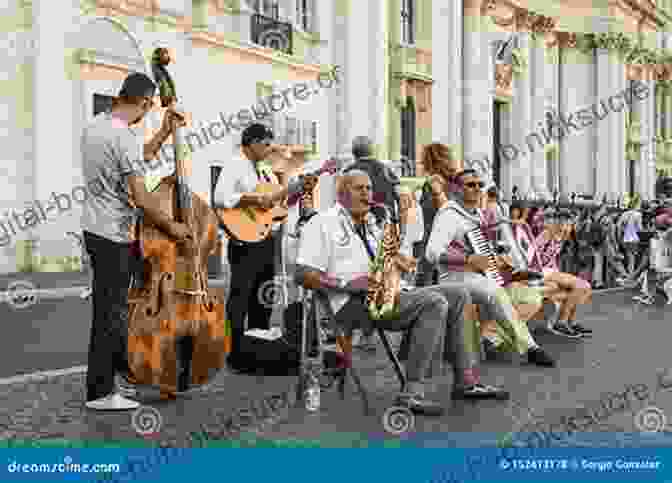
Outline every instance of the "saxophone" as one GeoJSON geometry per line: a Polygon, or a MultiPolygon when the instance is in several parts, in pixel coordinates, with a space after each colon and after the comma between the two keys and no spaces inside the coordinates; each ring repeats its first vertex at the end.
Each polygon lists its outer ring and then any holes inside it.
{"type": "Polygon", "coordinates": [[[392,319],[398,317],[400,292],[400,272],[396,262],[400,246],[400,238],[399,225],[388,218],[385,222],[382,238],[379,242],[376,255],[370,266],[369,275],[374,279],[374,283],[370,285],[367,294],[367,305],[370,317],[374,320],[392,319]]]}
{"type": "Polygon", "coordinates": [[[383,227],[383,235],[378,245],[376,255],[370,266],[369,274],[375,281],[369,288],[366,301],[370,317],[374,320],[385,320],[399,318],[399,307],[401,284],[401,272],[398,262],[403,232],[409,220],[409,212],[413,206],[413,193],[402,193],[401,198],[398,217],[389,211],[383,227]]]}

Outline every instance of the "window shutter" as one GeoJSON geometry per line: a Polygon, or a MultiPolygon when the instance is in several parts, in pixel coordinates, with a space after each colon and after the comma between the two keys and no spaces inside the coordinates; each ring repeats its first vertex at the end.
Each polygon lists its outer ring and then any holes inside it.
{"type": "Polygon", "coordinates": [[[285,135],[285,140],[286,138],[285,144],[296,144],[297,123],[295,118],[287,116],[286,118],[285,135]]]}
{"type": "Polygon", "coordinates": [[[318,151],[318,121],[311,121],[311,149],[313,153],[317,153],[318,151]]]}

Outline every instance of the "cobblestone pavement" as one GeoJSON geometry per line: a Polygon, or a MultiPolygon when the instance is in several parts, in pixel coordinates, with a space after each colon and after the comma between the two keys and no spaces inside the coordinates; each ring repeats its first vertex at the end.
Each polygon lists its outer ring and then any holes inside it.
{"type": "MultiPolygon", "coordinates": [[[[449,395],[452,376],[448,375],[432,380],[430,394],[445,404],[448,413],[441,418],[416,418],[413,433],[442,433],[442,442],[425,441],[426,445],[468,445],[466,435],[458,437],[454,433],[482,434],[491,442],[503,433],[521,430],[532,417],[551,421],[555,415],[598,403],[607,393],[620,394],[629,386],[644,385],[649,395],[624,408],[615,409],[590,431],[636,432],[635,413],[654,405],[665,418],[672,418],[672,394],[666,394],[672,386],[672,364],[667,351],[672,335],[672,317],[669,306],[637,306],[630,303],[631,293],[621,292],[596,296],[591,307],[583,309],[583,322],[597,332],[593,339],[578,342],[559,339],[541,332],[536,340],[558,359],[558,368],[542,369],[509,360],[484,363],[483,380],[503,386],[512,392],[512,402],[485,401],[478,403],[451,402],[449,395]]],[[[345,401],[340,400],[335,388],[322,391],[321,411],[312,414],[301,407],[287,407],[294,402],[295,378],[239,376],[223,371],[208,386],[194,391],[174,402],[160,401],[155,395],[145,394],[142,399],[147,413],[158,413],[162,422],[159,432],[151,440],[179,446],[192,445],[196,432],[211,438],[223,437],[232,420],[263,438],[321,440],[325,445],[352,446],[363,436],[393,440],[398,437],[383,432],[382,415],[391,406],[398,387],[392,368],[385,362],[382,346],[376,355],[359,355],[355,362],[370,393],[372,415],[364,416],[361,402],[350,385],[345,401]],[[290,394],[284,404],[271,404],[272,396],[290,394]]],[[[133,428],[131,413],[94,413],[84,409],[84,373],[0,386],[0,439],[116,441],[144,444],[148,441],[133,428]]]]}

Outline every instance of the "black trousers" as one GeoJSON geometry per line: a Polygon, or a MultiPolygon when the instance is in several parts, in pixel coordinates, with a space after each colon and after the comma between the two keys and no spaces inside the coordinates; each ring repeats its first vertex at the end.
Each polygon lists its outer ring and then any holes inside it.
{"type": "Polygon", "coordinates": [[[248,329],[257,329],[268,330],[273,309],[273,292],[277,293],[277,287],[272,286],[272,280],[275,274],[275,266],[276,234],[257,244],[240,244],[233,241],[229,242],[227,252],[230,269],[230,291],[226,306],[226,312],[232,327],[232,349],[231,356],[235,358],[245,330],[245,322],[246,316],[248,321],[248,329]]]}
{"type": "Polygon", "coordinates": [[[130,374],[128,360],[128,318],[129,314],[128,293],[133,268],[133,260],[128,243],[118,243],[85,231],[84,232],[85,247],[89,255],[93,273],[92,294],[93,315],[89,347],[87,377],[87,400],[92,401],[108,395],[114,391],[114,373],[130,374]]]}

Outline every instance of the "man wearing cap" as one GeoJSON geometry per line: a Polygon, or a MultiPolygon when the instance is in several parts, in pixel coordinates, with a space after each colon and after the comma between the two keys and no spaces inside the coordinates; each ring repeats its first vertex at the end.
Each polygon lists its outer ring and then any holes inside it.
{"type": "MultiPolygon", "coordinates": [[[[263,293],[275,276],[276,257],[281,246],[279,242],[281,223],[274,223],[270,236],[261,242],[250,244],[231,239],[228,244],[228,261],[230,265],[230,290],[226,306],[226,313],[232,327],[232,349],[227,360],[227,365],[234,370],[246,371],[254,368],[254,354],[244,354],[239,350],[241,341],[244,335],[246,317],[248,329],[269,330],[273,307],[268,303],[264,303],[263,293]]],[[[300,187],[300,183],[279,190],[273,194],[254,192],[259,183],[272,183],[280,185],[279,174],[262,168],[261,162],[267,159],[279,147],[272,145],[274,134],[270,128],[262,124],[254,123],[244,129],[241,139],[241,148],[242,156],[234,159],[226,166],[226,175],[220,176],[214,191],[215,209],[230,209],[242,206],[255,206],[268,209],[289,195],[291,201],[287,204],[298,201],[296,195],[300,187]]]]}
{"type": "Polygon", "coordinates": [[[84,177],[87,185],[95,181],[104,185],[104,194],[84,205],[82,227],[86,249],[90,256],[93,273],[93,314],[87,370],[87,408],[95,410],[125,410],[139,408],[138,402],[127,399],[115,392],[115,372],[127,377],[131,376],[127,353],[128,319],[128,291],[131,279],[131,267],[132,263],[130,229],[137,221],[138,212],[133,205],[144,212],[148,219],[168,235],[179,241],[187,241],[191,230],[184,224],[175,222],[161,210],[159,200],[146,191],[144,180],[145,164],[154,159],[162,145],[176,126],[185,125],[182,117],[171,109],[167,110],[160,129],[149,142],[143,143],[144,136],[132,127],[141,121],[152,107],[156,86],[148,76],[134,72],[126,78],[110,112],[98,114],[84,130],[81,139],[84,177]]]}

